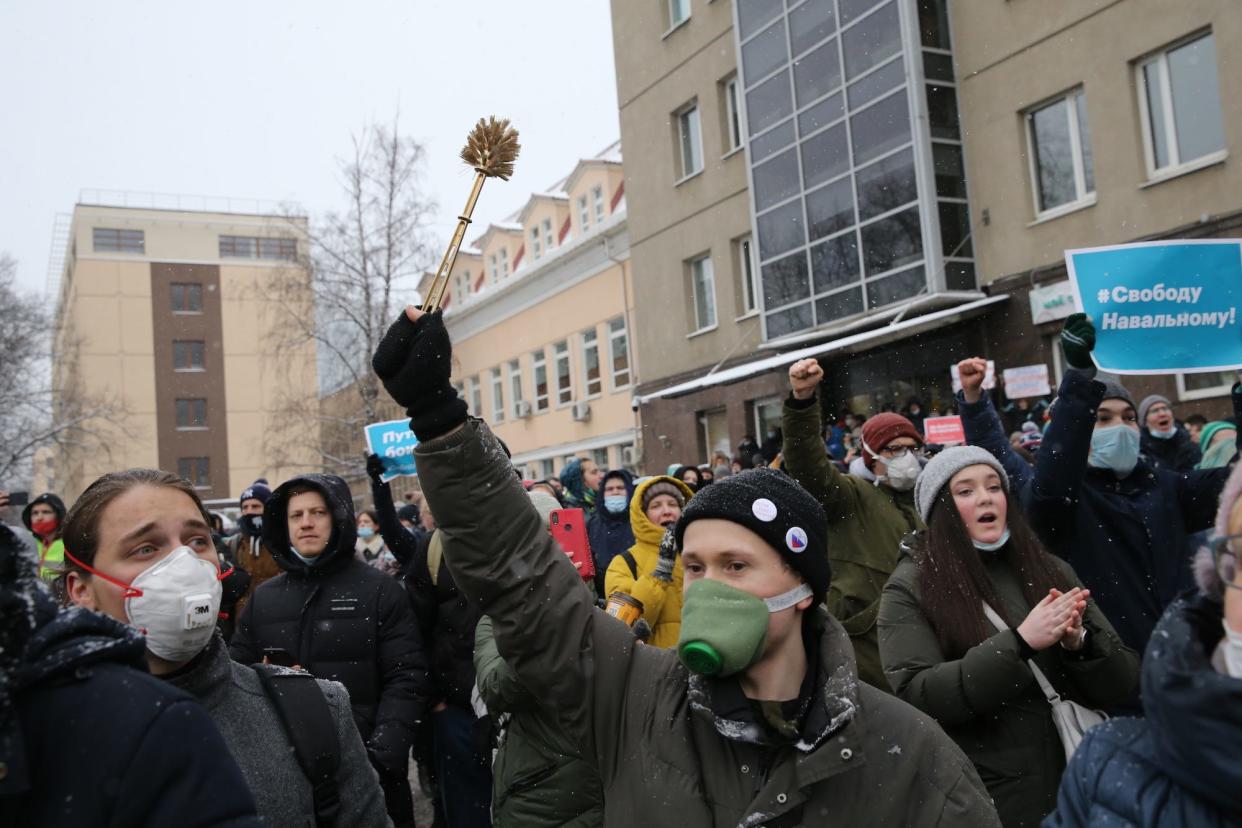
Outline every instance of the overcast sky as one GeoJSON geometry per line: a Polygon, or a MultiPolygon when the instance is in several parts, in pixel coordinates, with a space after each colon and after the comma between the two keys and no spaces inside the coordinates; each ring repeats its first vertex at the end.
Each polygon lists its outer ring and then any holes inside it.
{"type": "Polygon", "coordinates": [[[519,208],[530,191],[543,189],[571,171],[578,158],[593,155],[619,137],[608,0],[351,0],[280,0],[200,3],[79,0],[0,0],[0,250],[16,257],[23,286],[43,289],[54,217],[70,211],[84,188],[298,201],[313,215],[342,203],[335,162],[349,152],[351,135],[370,121],[389,121],[400,110],[402,131],[424,142],[428,152],[425,187],[441,208],[436,232],[445,240],[469,190],[469,175],[456,156],[477,117],[493,113],[510,117],[522,133],[523,152],[510,183],[489,183],[474,217],[477,230],[519,208]]]}

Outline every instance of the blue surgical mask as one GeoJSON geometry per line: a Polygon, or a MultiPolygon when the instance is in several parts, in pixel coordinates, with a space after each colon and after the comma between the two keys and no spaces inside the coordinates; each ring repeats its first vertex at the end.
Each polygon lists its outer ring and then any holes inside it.
{"type": "Polygon", "coordinates": [[[359,527],[357,530],[357,534],[360,538],[369,539],[375,535],[375,529],[371,527],[359,527]]]}
{"type": "Polygon", "coordinates": [[[972,543],[978,551],[993,552],[998,550],[1010,541],[1010,529],[1006,527],[1002,535],[997,541],[990,543],[986,543],[978,541],[972,539],[972,543]]]}
{"type": "Polygon", "coordinates": [[[1166,431],[1153,428],[1148,429],[1152,437],[1163,440],[1168,440],[1173,438],[1177,431],[1176,425],[1166,431]]]}
{"type": "Polygon", "coordinates": [[[290,550],[295,557],[309,567],[315,567],[322,561],[325,555],[322,552],[319,556],[313,557],[306,557],[301,554],[290,544],[290,550]]]}
{"type": "Polygon", "coordinates": [[[628,505],[628,501],[626,495],[609,495],[604,498],[604,504],[605,508],[609,513],[618,514],[623,513],[626,509],[628,505]]]}
{"type": "Polygon", "coordinates": [[[1128,476],[1136,466],[1139,458],[1140,440],[1138,430],[1127,425],[1123,424],[1114,426],[1095,429],[1092,434],[1091,447],[1088,463],[1092,467],[1112,470],[1120,479],[1128,476]]]}

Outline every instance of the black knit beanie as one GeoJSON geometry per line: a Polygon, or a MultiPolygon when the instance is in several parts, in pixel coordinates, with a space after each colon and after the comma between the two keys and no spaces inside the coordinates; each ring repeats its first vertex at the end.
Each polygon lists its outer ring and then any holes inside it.
{"type": "Polygon", "coordinates": [[[742,525],[760,536],[787,561],[812,589],[817,603],[824,600],[831,582],[831,570],[827,555],[827,520],[822,507],[813,497],[787,475],[773,469],[762,468],[744,471],[701,490],[687,504],[675,528],[678,550],[682,547],[685,530],[689,523],[702,519],[722,519],[742,525]]]}

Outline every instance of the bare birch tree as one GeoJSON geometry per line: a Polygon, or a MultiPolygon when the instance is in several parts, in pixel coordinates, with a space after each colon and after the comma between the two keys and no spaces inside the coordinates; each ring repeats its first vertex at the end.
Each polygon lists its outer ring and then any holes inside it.
{"type": "Polygon", "coordinates": [[[382,404],[388,401],[370,367],[370,358],[388,326],[413,295],[420,273],[431,264],[432,250],[426,229],[435,205],[421,190],[420,174],[425,150],[415,139],[401,134],[396,118],[390,126],[370,125],[353,138],[351,156],[338,162],[345,206],[311,221],[304,270],[288,269],[267,284],[277,296],[289,296],[292,288],[305,292],[308,272],[314,313],[299,312],[298,303],[281,303],[290,312],[268,335],[277,353],[313,342],[317,350],[321,405],[308,416],[304,406],[291,401],[286,417],[301,426],[270,437],[278,453],[280,441],[296,433],[300,441],[317,434],[320,468],[353,479],[362,474],[362,426],[394,413],[382,404]],[[282,283],[282,279],[296,279],[298,284],[282,283]]]}

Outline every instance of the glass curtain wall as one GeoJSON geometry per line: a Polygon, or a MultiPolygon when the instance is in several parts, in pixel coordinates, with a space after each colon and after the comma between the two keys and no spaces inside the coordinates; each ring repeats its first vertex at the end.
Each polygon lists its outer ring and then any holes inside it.
{"type": "Polygon", "coordinates": [[[945,0],[736,0],[735,4],[756,245],[760,270],[765,338],[774,339],[897,303],[928,291],[976,288],[945,0]],[[918,130],[918,114],[927,113],[928,132],[918,130]],[[933,239],[938,249],[929,250],[925,238],[933,239]]]}

